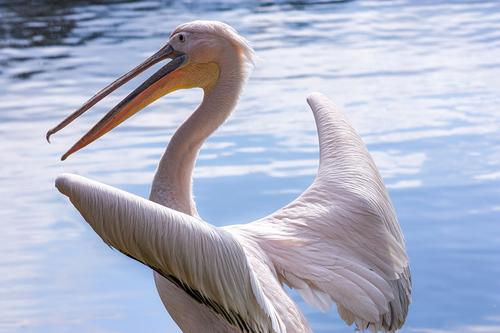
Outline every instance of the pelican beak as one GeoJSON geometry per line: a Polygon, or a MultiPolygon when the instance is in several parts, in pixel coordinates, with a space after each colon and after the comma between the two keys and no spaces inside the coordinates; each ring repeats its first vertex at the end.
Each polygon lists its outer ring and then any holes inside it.
{"type": "Polygon", "coordinates": [[[162,96],[170,92],[187,87],[186,80],[174,80],[174,78],[180,76],[173,74],[179,71],[182,71],[182,67],[187,63],[187,55],[176,51],[168,44],[135,68],[118,79],[103,89],[90,99],[80,108],[73,113],[52,129],[48,131],[46,137],[49,142],[50,136],[66,126],[109,94],[145,70],[157,63],[168,58],[172,59],[132,92],[110,111],[91,129],[62,156],[60,160],[65,160],[69,155],[81,149],[99,138],[142,109],[162,96]]]}

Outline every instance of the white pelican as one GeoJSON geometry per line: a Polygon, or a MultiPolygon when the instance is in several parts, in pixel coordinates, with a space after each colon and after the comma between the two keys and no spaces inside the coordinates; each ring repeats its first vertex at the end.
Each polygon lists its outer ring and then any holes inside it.
{"type": "Polygon", "coordinates": [[[284,284],[296,290],[308,303],[326,312],[335,301],[341,318],[348,324],[363,330],[394,332],[404,324],[410,302],[411,284],[409,266],[403,238],[394,210],[378,170],[359,136],[338,109],[323,95],[314,92],[307,100],[314,114],[318,132],[320,149],[320,163],[317,176],[312,185],[292,203],[272,214],[252,223],[218,228],[204,222],[198,215],[191,191],[192,173],[198,151],[206,139],[221,125],[234,109],[254,55],[252,48],[234,29],[224,23],[208,21],[195,21],[178,26],[171,35],[167,44],[143,63],[105,88],[47,134],[47,139],[118,87],[149,67],[167,58],[172,59],[124,99],[63,155],[63,159],[97,139],[160,97],[176,90],[198,87],[205,91],[200,105],[174,134],[159,164],[148,200],[80,176],[67,174],[58,176],[55,187],[69,199],[104,242],[153,269],[158,292],[167,310],[183,332],[272,332],[277,333],[312,332],[305,317],[283,288],[284,284]]]}

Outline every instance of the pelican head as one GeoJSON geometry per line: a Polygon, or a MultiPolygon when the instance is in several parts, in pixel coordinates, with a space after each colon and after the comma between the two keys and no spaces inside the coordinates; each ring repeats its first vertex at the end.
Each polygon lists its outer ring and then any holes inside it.
{"type": "Polygon", "coordinates": [[[103,89],[86,102],[77,110],[52,129],[47,132],[47,141],[55,133],[66,126],[106,96],[136,76],[157,63],[169,59],[171,60],[133,91],[110,111],[92,128],[62,156],[62,160],[96,140],[145,107],[161,97],[179,89],[202,88],[206,95],[219,80],[221,71],[227,68],[238,69],[239,74],[245,75],[246,70],[253,62],[253,51],[246,40],[242,37],[231,27],[225,23],[213,21],[193,21],[179,26],[173,31],[166,45],[142,63],[103,89]]]}

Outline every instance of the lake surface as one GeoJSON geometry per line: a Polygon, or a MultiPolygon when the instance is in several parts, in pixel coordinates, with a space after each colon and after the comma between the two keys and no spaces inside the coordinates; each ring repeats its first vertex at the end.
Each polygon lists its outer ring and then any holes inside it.
{"type": "MultiPolygon", "coordinates": [[[[317,169],[318,149],[313,117],[304,99],[313,91],[321,91],[342,107],[371,150],[388,186],[406,237],[414,283],[413,302],[404,332],[421,333],[500,333],[500,1],[363,1],[341,2],[313,1],[218,1],[157,1],[133,2],[113,1],[34,1],[27,5],[19,1],[0,1],[0,331],[10,332],[179,332],[158,298],[150,271],[107,247],[53,185],[56,175],[71,171],[147,197],[156,165],[172,133],[200,101],[201,91],[181,91],[162,99],[94,144],[61,163],[58,158],[107,111],[152,71],[120,89],[46,144],[44,133],[105,85],[146,58],[165,43],[171,30],[180,23],[195,19],[216,19],[229,23],[250,40],[260,58],[233,117],[204,145],[196,170],[194,189],[200,214],[214,225],[244,223],[263,216],[291,201],[311,183],[317,169]]],[[[306,306],[298,299],[316,332],[353,332],[338,319],[335,309],[325,315],[306,306]]]]}

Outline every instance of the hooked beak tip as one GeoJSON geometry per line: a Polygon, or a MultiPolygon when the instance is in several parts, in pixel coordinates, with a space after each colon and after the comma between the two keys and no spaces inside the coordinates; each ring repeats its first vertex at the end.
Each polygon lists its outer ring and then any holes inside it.
{"type": "Polygon", "coordinates": [[[53,132],[54,131],[50,130],[46,133],[46,139],[49,144],[51,143],[50,138],[53,133],[53,132]]]}

